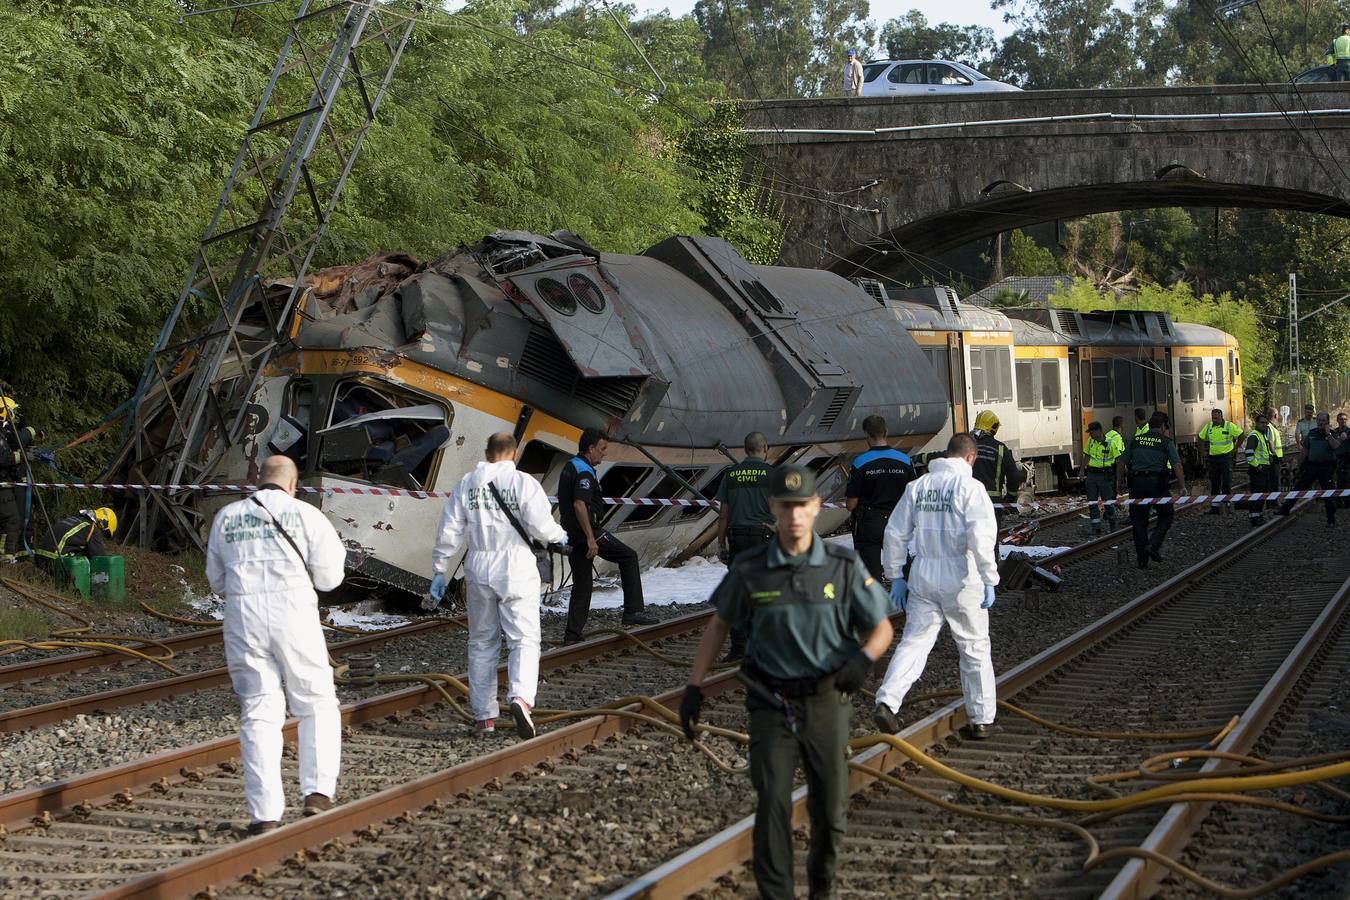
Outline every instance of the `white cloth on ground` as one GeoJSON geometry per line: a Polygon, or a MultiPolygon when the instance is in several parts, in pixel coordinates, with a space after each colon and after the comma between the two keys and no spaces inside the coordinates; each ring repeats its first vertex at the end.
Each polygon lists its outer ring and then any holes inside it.
{"type": "Polygon", "coordinates": [[[492,483],[530,536],[544,543],[565,541],[566,533],[553,518],[551,506],[539,481],[518,470],[510,459],[491,463],[482,462],[463,478],[443,510],[432,562],[434,573],[446,573],[450,559],[466,546],[465,569],[469,624],[469,666],[471,703],[476,720],[497,717],[496,673],[503,630],[507,639],[509,692],[533,707],[537,685],[540,645],[539,609],[541,585],[534,554],[497,503],[488,485],[492,483]]]}
{"type": "Polygon", "coordinates": [[[268,489],[255,494],[266,510],[247,498],[228,505],[217,513],[208,542],[207,574],[213,590],[225,597],[224,642],[227,666],[241,705],[240,737],[247,805],[252,821],[280,821],[286,808],[281,769],[282,733],[287,704],[298,719],[298,748],[301,797],[314,792],[334,797],[340,768],[341,720],[328,654],[320,623],[316,590],[330,590],[342,584],[345,550],[335,530],[319,510],[280,491],[268,489]],[[304,555],[304,563],[276,527],[274,515],[304,555]]]}

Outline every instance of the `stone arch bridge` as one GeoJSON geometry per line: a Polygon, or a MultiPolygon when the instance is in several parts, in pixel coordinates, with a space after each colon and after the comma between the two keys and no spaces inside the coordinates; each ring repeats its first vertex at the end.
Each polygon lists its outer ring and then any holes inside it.
{"type": "Polygon", "coordinates": [[[935,97],[761,101],[743,106],[744,121],[764,178],[771,184],[788,222],[782,263],[832,269],[845,275],[900,272],[915,261],[987,237],[1031,224],[1099,212],[1166,206],[1278,208],[1350,216],[1350,91],[1338,83],[1298,87],[1250,85],[1029,92],[977,95],[955,99],[935,97]]]}

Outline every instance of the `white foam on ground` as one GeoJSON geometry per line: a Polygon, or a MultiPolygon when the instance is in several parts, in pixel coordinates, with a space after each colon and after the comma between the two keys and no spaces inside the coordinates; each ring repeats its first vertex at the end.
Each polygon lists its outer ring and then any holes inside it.
{"type": "Polygon", "coordinates": [[[1021,545],[999,544],[1000,558],[1005,560],[1011,553],[1021,553],[1032,558],[1045,558],[1069,550],[1069,547],[1058,547],[1034,545],[1021,545]]]}
{"type": "MultiPolygon", "coordinates": [[[[341,627],[374,632],[408,625],[411,620],[406,617],[383,613],[377,610],[375,601],[363,601],[351,609],[335,607],[325,607],[321,609],[322,618],[326,623],[341,627]]],[[[200,616],[217,621],[223,621],[225,602],[218,594],[197,595],[187,591],[184,600],[200,616]]]]}

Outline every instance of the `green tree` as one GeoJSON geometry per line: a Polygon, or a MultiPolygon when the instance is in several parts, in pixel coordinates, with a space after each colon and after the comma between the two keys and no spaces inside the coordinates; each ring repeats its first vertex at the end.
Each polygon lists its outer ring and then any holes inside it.
{"type": "Polygon", "coordinates": [[[902,16],[890,20],[881,27],[880,41],[887,56],[893,59],[916,58],[935,58],[961,62],[979,68],[987,64],[997,46],[992,29],[982,26],[960,26],[945,22],[930,26],[923,12],[912,8],[902,16]]]}
{"type": "Polygon", "coordinates": [[[1136,17],[1132,13],[1116,8],[1112,0],[992,0],[992,8],[1005,10],[1005,20],[1014,26],[1014,30],[1003,42],[995,56],[994,71],[998,76],[1027,88],[1045,89],[1125,86],[1138,83],[1146,71],[1138,58],[1135,33],[1136,17]]]}
{"type": "Polygon", "coordinates": [[[1007,270],[1009,276],[1045,276],[1062,274],[1062,268],[1058,259],[1052,251],[1039,245],[1034,239],[1020,230],[1014,230],[1010,235],[1007,270]]]}

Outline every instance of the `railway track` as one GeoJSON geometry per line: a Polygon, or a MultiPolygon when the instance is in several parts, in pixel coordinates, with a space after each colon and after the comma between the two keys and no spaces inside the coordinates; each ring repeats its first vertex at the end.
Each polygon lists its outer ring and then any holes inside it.
{"type": "MultiPolygon", "coordinates": [[[[418,806],[411,798],[449,795],[602,738],[625,727],[623,720],[591,719],[547,731],[534,741],[513,745],[514,735],[485,738],[471,734],[430,685],[423,685],[344,706],[343,804],[334,813],[293,823],[266,835],[239,844],[239,828],[246,820],[236,738],[208,742],[39,788],[0,797],[0,824],[8,831],[0,845],[0,896],[65,896],[101,889],[108,896],[186,896],[217,881],[277,863],[298,848],[315,846],[418,806]],[[446,761],[459,763],[444,774],[446,761]]],[[[687,670],[635,649],[629,637],[613,635],[554,651],[543,657],[540,706],[587,709],[637,693],[656,694],[682,683],[687,670]]],[[[639,630],[634,635],[688,660],[709,614],[705,611],[639,630]]],[[[286,740],[294,741],[294,722],[289,722],[286,740]]],[[[295,779],[294,762],[286,761],[289,778],[295,779]]],[[[668,693],[663,700],[677,704],[678,693],[668,693]]]]}
{"type": "MultiPolygon", "coordinates": [[[[1269,707],[1271,676],[1310,656],[1312,643],[1325,638],[1328,622],[1343,622],[1350,585],[1350,555],[1310,551],[1333,539],[1309,516],[1278,520],[1246,535],[1220,552],[999,678],[1000,697],[1031,708],[1038,714],[1087,729],[1141,731],[1211,728],[1216,734],[1233,715],[1241,717],[1226,745],[1243,746],[1235,735],[1257,736],[1256,699],[1269,707]],[[1302,559],[1319,559],[1289,597],[1271,593],[1267,581],[1272,571],[1302,559]]],[[[1112,859],[1083,873],[1087,847],[1071,835],[988,823],[943,810],[877,783],[873,774],[855,769],[849,835],[840,860],[840,893],[849,896],[1094,896],[1141,897],[1139,864],[1112,859]]],[[[955,701],[905,729],[899,736],[962,772],[1033,793],[1099,801],[1104,795],[1086,783],[1087,775],[1135,768],[1143,758],[1179,748],[1175,742],[1106,740],[1054,733],[1004,712],[1001,733],[987,742],[967,742],[954,735],[964,720],[963,707],[955,701]]],[[[705,888],[748,859],[751,819],[743,819],[612,893],[611,897],[674,897],[705,888]]],[[[871,772],[897,772],[912,786],[980,810],[1036,815],[1028,806],[1008,807],[913,766],[907,756],[883,742],[856,754],[853,761],[871,772]]],[[[1129,812],[1092,828],[1103,849],[1139,845],[1177,846],[1170,821],[1181,813],[1163,806],[1129,812]]],[[[740,872],[734,886],[713,889],[711,896],[753,896],[753,883],[740,872]]],[[[1220,867],[1233,857],[1215,854],[1220,867]]]]}

